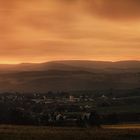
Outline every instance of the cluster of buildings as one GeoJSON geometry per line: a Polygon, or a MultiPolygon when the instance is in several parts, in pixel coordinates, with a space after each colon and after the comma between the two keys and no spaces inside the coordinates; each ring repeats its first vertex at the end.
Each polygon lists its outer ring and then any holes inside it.
{"type": "MultiPolygon", "coordinates": [[[[87,113],[89,117],[89,113],[93,111],[94,107],[94,100],[88,97],[78,96],[80,97],[75,97],[71,95],[69,96],[58,96],[60,95],[53,96],[49,96],[48,98],[47,94],[19,94],[15,93],[15,94],[6,93],[0,95],[0,111],[3,112],[3,116],[5,116],[9,122],[16,123],[20,123],[27,124],[25,123],[43,124],[47,124],[55,122],[59,122],[63,120],[63,122],[67,121],[76,122],[84,115],[87,113]]],[[[3,122],[2,117],[0,114],[0,122],[3,122]]]]}

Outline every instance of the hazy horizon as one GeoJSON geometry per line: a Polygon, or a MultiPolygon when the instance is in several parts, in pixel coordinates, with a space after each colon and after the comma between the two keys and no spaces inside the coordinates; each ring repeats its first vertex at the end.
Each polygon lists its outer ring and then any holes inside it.
{"type": "Polygon", "coordinates": [[[140,62],[140,60],[126,60],[128,59],[124,60],[117,60],[119,61],[115,60],[117,61],[105,60],[96,60],[88,59],[90,60],[86,59],[67,59],[59,60],[60,59],[56,60],[45,61],[35,62],[28,61],[22,62],[6,62],[0,63],[0,65],[12,65],[27,64],[40,64],[52,62],[57,62],[66,61],[64,62],[73,61],[85,61],[89,62],[87,61],[92,62],[109,62],[113,63],[118,62],[131,62],[135,61],[136,62],[140,62]]]}

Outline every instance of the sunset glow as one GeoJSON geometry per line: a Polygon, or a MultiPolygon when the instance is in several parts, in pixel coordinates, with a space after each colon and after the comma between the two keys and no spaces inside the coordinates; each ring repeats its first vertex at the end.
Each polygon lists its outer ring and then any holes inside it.
{"type": "Polygon", "coordinates": [[[138,0],[69,0],[0,0],[0,63],[6,63],[10,64],[26,62],[42,62],[56,60],[81,60],[101,60],[105,61],[132,60],[140,60],[140,1],[138,0]]]}

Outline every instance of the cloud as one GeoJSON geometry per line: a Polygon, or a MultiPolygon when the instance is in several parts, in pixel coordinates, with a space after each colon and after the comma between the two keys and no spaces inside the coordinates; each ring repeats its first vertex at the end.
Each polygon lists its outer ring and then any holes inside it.
{"type": "Polygon", "coordinates": [[[138,20],[140,11],[140,0],[29,0],[0,0],[0,60],[4,62],[6,61],[19,62],[39,62],[47,60],[68,59],[84,59],[109,60],[132,59],[140,59],[139,55],[140,51],[139,44],[140,46],[140,25],[138,20]]]}
{"type": "Polygon", "coordinates": [[[140,17],[140,1],[138,0],[87,0],[85,3],[85,4],[89,10],[92,14],[103,18],[114,19],[131,19],[129,20],[134,19],[139,19],[140,17]]]}

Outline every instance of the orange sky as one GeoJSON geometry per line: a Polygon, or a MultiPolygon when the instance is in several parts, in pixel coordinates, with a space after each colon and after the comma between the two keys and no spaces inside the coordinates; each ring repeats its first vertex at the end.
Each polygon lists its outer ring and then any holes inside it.
{"type": "Polygon", "coordinates": [[[70,59],[103,60],[117,61],[118,60],[127,60],[134,59],[140,60],[140,0],[0,0],[0,63],[9,63],[32,62],[41,62],[55,60],[70,59]]]}

